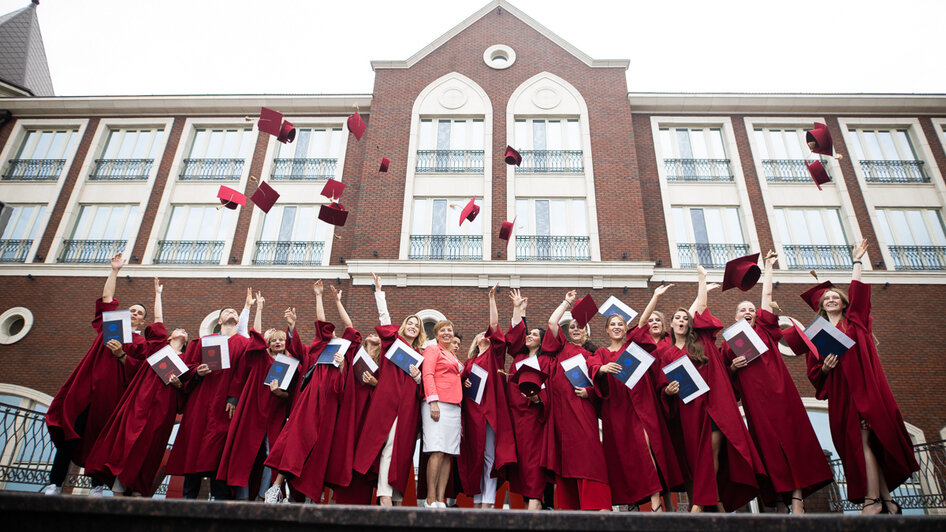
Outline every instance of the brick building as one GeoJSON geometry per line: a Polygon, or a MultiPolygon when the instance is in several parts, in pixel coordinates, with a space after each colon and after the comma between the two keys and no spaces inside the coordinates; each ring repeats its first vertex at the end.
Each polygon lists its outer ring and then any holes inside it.
{"type": "MultiPolygon", "coordinates": [[[[529,322],[542,323],[569,288],[592,294],[599,304],[612,294],[641,310],[659,282],[676,283],[660,305],[668,313],[693,301],[697,261],[718,281],[728,258],[775,249],[780,254],[775,293],[785,324],[791,317],[806,325],[813,314],[797,296],[816,279],[849,282],[851,244],[865,237],[871,243],[863,279],[872,284],[875,332],[890,382],[915,442],[940,440],[946,427],[946,360],[935,347],[946,342],[946,319],[939,314],[946,295],[946,236],[942,215],[946,201],[946,95],[627,93],[627,61],[592,59],[507,2],[493,1],[405,61],[374,61],[375,87],[366,94],[82,97],[40,97],[20,78],[0,103],[12,115],[0,128],[0,200],[7,204],[0,231],[0,396],[41,409],[66,379],[92,339],[88,324],[114,252],[123,251],[130,262],[121,272],[116,298],[152,307],[152,276],[163,279],[166,322],[186,328],[192,337],[212,332],[215,308],[242,303],[246,286],[265,294],[264,326],[280,326],[283,308],[297,307],[303,337],[311,337],[315,306],[310,286],[315,278],[341,286],[346,307],[361,331],[377,324],[370,272],[382,275],[393,319],[417,312],[430,323],[448,316],[467,340],[486,325],[488,286],[520,288],[529,299],[529,322]],[[805,146],[804,132],[815,122],[827,123],[842,159],[821,158],[833,181],[817,190],[804,164],[817,159],[805,146]],[[282,196],[269,215],[254,207],[217,209],[216,190],[221,184],[253,193],[253,175],[271,184],[282,196]],[[317,219],[321,188],[329,176],[348,185],[341,200],[350,213],[346,226],[336,230],[317,219]],[[287,145],[257,131],[254,119],[263,105],[280,111],[297,127],[296,141],[287,145]],[[346,119],[356,105],[369,127],[359,142],[347,130],[346,119]],[[460,210],[471,197],[483,208],[475,221],[458,225],[460,210]],[[507,143],[523,152],[522,166],[507,166],[502,157],[507,143]],[[510,244],[497,238],[500,223],[517,219],[510,244]],[[382,155],[392,160],[388,173],[378,172],[382,155]]],[[[826,448],[831,449],[824,406],[804,376],[805,363],[785,349],[785,357],[826,448]]],[[[760,300],[761,285],[748,292],[711,293],[710,308],[727,323],[741,299],[760,300]]],[[[603,319],[592,321],[592,341],[604,338],[603,319]]],[[[503,296],[500,309],[504,321],[511,311],[503,296]]]]}

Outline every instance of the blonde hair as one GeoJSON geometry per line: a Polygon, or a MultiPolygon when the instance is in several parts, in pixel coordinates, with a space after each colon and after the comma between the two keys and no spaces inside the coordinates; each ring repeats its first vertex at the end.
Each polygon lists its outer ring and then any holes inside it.
{"type": "Polygon", "coordinates": [[[478,353],[478,344],[481,339],[486,335],[481,332],[474,336],[470,345],[467,355],[467,359],[474,358],[478,353]]]}
{"type": "Polygon", "coordinates": [[[823,308],[823,304],[825,297],[829,291],[833,291],[839,295],[843,305],[841,310],[842,316],[846,317],[846,312],[849,306],[849,299],[848,294],[844,290],[837,287],[832,287],[823,291],[818,301],[818,309],[817,314],[825,319],[829,319],[827,313],[823,308]]]}
{"type": "MultiPolygon", "coordinates": [[[[660,311],[655,310],[651,312],[651,316],[655,315],[660,319],[661,327],[660,337],[662,338],[666,337],[669,333],[666,326],[667,321],[665,315],[660,311]]],[[[650,317],[649,315],[648,320],[649,322],[650,317]]]]}
{"type": "Polygon", "coordinates": [[[589,333],[587,328],[581,328],[582,332],[582,335],[580,339],[577,343],[572,340],[570,335],[567,331],[570,330],[572,322],[577,324],[577,320],[571,319],[566,323],[566,334],[565,334],[567,341],[568,341],[576,345],[583,346],[588,342],[589,337],[589,333]]]}
{"type": "Polygon", "coordinates": [[[413,318],[418,321],[418,327],[419,331],[418,334],[411,343],[412,348],[419,351],[427,339],[425,330],[423,326],[423,321],[416,315],[409,315],[403,320],[397,334],[404,337],[404,333],[408,321],[413,318]]]}

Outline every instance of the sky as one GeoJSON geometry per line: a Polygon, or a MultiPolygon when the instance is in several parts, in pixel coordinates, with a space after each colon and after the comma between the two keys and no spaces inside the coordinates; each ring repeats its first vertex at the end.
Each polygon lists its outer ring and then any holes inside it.
{"type": "MultiPolygon", "coordinates": [[[[37,9],[56,95],[247,94],[369,94],[373,88],[372,60],[404,60],[484,6],[488,0],[44,0],[37,9]]],[[[678,0],[571,0],[515,0],[511,4],[595,59],[629,59],[628,88],[630,92],[946,93],[943,26],[946,15],[945,0],[791,0],[678,0]]],[[[27,6],[30,0],[0,0],[0,12],[5,13],[27,6]]]]}

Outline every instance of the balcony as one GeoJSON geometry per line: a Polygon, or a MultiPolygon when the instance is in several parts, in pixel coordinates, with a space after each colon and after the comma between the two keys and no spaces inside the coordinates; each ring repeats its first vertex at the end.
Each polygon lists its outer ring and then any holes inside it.
{"type": "Polygon", "coordinates": [[[852,266],[852,253],[853,247],[848,245],[783,245],[785,263],[789,269],[812,270],[849,270],[852,266]]]}
{"type": "Polygon", "coordinates": [[[336,174],[337,158],[276,158],[274,162],[271,179],[275,181],[318,180],[327,180],[335,177],[336,174]]]}
{"type": "Polygon", "coordinates": [[[182,162],[182,168],[178,178],[181,180],[238,180],[242,173],[244,163],[244,159],[238,158],[203,158],[201,159],[184,159],[182,162]]]}
{"type": "Polygon", "coordinates": [[[516,173],[546,174],[584,174],[582,150],[577,150],[521,150],[522,161],[520,165],[515,167],[516,173]]]}
{"type": "Polygon", "coordinates": [[[894,261],[894,268],[897,270],[941,270],[946,269],[946,246],[887,246],[894,261]]]}
{"type": "Polygon", "coordinates": [[[220,264],[225,241],[190,241],[166,240],[158,242],[158,249],[154,261],[158,264],[220,264]]]}
{"type": "Polygon", "coordinates": [[[9,165],[6,172],[1,178],[6,181],[41,181],[56,180],[61,173],[65,163],[64,159],[14,159],[9,161],[9,165]]]}
{"type": "Polygon", "coordinates": [[[256,251],[253,261],[254,265],[322,265],[324,242],[318,241],[257,241],[256,246],[256,251]]]}
{"type": "Polygon", "coordinates": [[[530,235],[516,235],[516,259],[523,261],[529,260],[544,261],[590,261],[590,237],[582,236],[552,236],[530,235]]]}
{"type": "Polygon", "coordinates": [[[416,172],[421,173],[482,173],[484,169],[484,150],[418,150],[416,172]]]}
{"type": "Polygon", "coordinates": [[[64,240],[62,250],[58,259],[59,263],[108,263],[111,258],[116,254],[124,251],[127,240],[64,240]]]}
{"type": "Polygon", "coordinates": [[[730,159],[664,159],[664,163],[667,181],[674,182],[682,181],[689,182],[732,182],[734,178],[730,166],[730,159]]]}
{"type": "Polygon", "coordinates": [[[97,159],[89,178],[91,180],[112,180],[117,181],[146,180],[150,173],[154,159],[97,159]]]}
{"type": "Polygon", "coordinates": [[[923,171],[923,161],[911,160],[861,160],[860,166],[868,183],[929,183],[930,179],[923,171]]]}
{"type": "Polygon", "coordinates": [[[811,175],[808,171],[806,165],[807,161],[799,159],[768,159],[762,161],[763,171],[767,182],[804,182],[811,183],[812,179],[811,175]]]}
{"type": "Polygon", "coordinates": [[[28,240],[0,240],[0,262],[24,262],[34,241],[30,239],[28,240]]]}
{"type": "Polygon", "coordinates": [[[482,236],[478,235],[410,235],[410,244],[409,259],[414,260],[482,260],[482,236]]]}
{"type": "Polygon", "coordinates": [[[691,268],[700,264],[707,268],[723,268],[729,260],[748,254],[749,246],[745,244],[699,243],[678,243],[677,245],[681,268],[691,268]]]}

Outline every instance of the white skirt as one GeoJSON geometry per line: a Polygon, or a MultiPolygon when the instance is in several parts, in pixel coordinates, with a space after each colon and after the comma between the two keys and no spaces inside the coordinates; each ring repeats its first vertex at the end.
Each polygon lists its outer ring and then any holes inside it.
{"type": "Polygon", "coordinates": [[[440,452],[451,455],[459,455],[461,435],[461,409],[460,405],[442,402],[438,402],[440,413],[439,421],[434,422],[430,415],[429,403],[423,402],[421,412],[423,436],[423,453],[440,452]]]}

